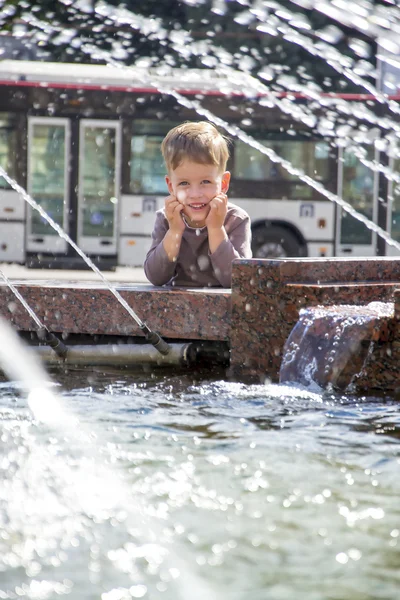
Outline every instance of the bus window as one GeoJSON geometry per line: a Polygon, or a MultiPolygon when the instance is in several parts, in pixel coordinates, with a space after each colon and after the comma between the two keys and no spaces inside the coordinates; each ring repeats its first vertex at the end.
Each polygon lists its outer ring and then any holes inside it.
{"type": "MultiPolygon", "coordinates": [[[[56,223],[64,227],[64,203],[66,183],[65,178],[65,160],[66,132],[64,124],[47,124],[35,122],[32,125],[30,140],[29,171],[28,175],[29,183],[29,192],[33,197],[56,223]]],[[[32,212],[32,226],[31,233],[37,235],[43,234],[57,236],[57,232],[50,227],[37,211],[32,212]]]]}
{"type": "Polygon", "coordinates": [[[135,194],[164,194],[168,192],[165,180],[166,171],[160,147],[164,136],[133,135],[131,140],[130,191],[135,194]]]}
{"type": "Polygon", "coordinates": [[[130,177],[130,191],[134,194],[167,194],[168,190],[165,180],[166,171],[161,151],[161,143],[167,132],[179,123],[169,122],[163,122],[142,119],[144,120],[135,120],[133,127],[133,134],[131,138],[130,177]]]}
{"type": "MultiPolygon", "coordinates": [[[[289,183],[285,196],[289,199],[311,198],[313,192],[312,188],[303,182],[295,175],[291,174],[278,163],[274,163],[265,154],[239,140],[235,145],[234,163],[233,174],[235,178],[251,181],[265,181],[275,182],[279,181],[289,183]]],[[[329,144],[322,142],[303,140],[285,140],[265,140],[260,142],[272,150],[280,157],[290,162],[292,165],[318,181],[328,180],[329,168],[329,144]]]]}
{"type": "MultiPolygon", "coordinates": [[[[373,217],[373,207],[374,175],[370,168],[365,165],[350,151],[345,151],[344,155],[343,172],[343,199],[354,207],[357,212],[359,212],[371,220],[373,217]]],[[[344,244],[371,244],[372,237],[372,232],[362,223],[347,213],[343,211],[341,225],[341,235],[340,242],[344,244]]],[[[374,149],[372,146],[367,149],[366,159],[370,161],[374,160],[374,149]]]]}
{"type": "MultiPolygon", "coordinates": [[[[16,174],[15,172],[16,160],[15,161],[16,153],[16,132],[11,117],[8,113],[0,113],[0,165],[7,173],[10,177],[15,178],[16,174]]],[[[4,178],[0,177],[0,189],[9,189],[10,187],[4,178]]]]}
{"type": "Polygon", "coordinates": [[[80,232],[82,236],[94,237],[98,236],[105,237],[113,237],[115,228],[115,205],[117,201],[116,178],[116,140],[117,132],[114,126],[107,127],[100,125],[93,125],[81,122],[83,149],[81,163],[81,180],[79,200],[82,212],[82,222],[80,232]]]}

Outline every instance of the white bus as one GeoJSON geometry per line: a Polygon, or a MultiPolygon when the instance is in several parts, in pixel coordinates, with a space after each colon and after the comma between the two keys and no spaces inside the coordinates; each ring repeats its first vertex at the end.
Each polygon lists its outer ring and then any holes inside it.
{"type": "MultiPolygon", "coordinates": [[[[119,265],[141,266],[149,247],[156,210],[162,207],[167,192],[160,144],[167,131],[182,121],[204,119],[189,103],[195,101],[224,121],[235,125],[323,185],[328,191],[339,195],[374,222],[382,222],[395,239],[400,239],[399,196],[395,191],[389,209],[382,218],[379,199],[382,195],[378,176],[350,152],[339,150],[332,136],[328,139],[264,101],[253,78],[234,71],[172,70],[167,73],[109,66],[2,60],[0,64],[0,166],[15,179],[103,270],[119,265]],[[185,106],[169,91],[173,88],[187,101],[185,106]]],[[[232,174],[229,198],[248,212],[252,220],[253,255],[259,257],[310,256],[374,256],[377,251],[377,236],[314,189],[246,143],[232,136],[231,158],[228,167],[232,174]]],[[[0,261],[21,263],[31,267],[80,268],[83,263],[71,247],[33,210],[18,195],[4,179],[0,177],[0,261]]],[[[309,102],[301,97],[292,103],[309,102]]],[[[370,158],[377,158],[371,145],[370,158]]],[[[365,102],[365,96],[351,100],[365,102]]]]}

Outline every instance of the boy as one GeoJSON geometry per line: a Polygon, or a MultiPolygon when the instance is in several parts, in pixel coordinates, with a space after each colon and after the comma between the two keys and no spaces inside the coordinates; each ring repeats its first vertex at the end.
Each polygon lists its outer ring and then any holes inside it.
{"type": "Polygon", "coordinates": [[[161,147],[167,170],[166,181],[170,195],[166,198],[164,209],[157,211],[152,244],[146,257],[144,267],[146,276],[153,285],[165,285],[208,287],[214,286],[231,287],[232,260],[236,258],[251,258],[251,240],[250,219],[246,212],[228,201],[226,194],[229,188],[230,174],[226,169],[229,153],[227,141],[211,122],[186,122],[170,130],[164,139],[161,147]]]}

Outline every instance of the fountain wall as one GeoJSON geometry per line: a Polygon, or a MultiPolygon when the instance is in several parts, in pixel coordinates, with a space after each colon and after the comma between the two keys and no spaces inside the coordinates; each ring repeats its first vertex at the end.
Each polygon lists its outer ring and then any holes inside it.
{"type": "MultiPolygon", "coordinates": [[[[356,378],[359,389],[396,387],[398,359],[400,355],[399,321],[400,307],[400,261],[387,258],[335,259],[280,259],[272,260],[254,259],[233,261],[232,289],[177,289],[157,288],[150,285],[117,284],[116,288],[143,320],[164,337],[171,340],[194,340],[229,343],[230,349],[230,365],[227,376],[236,380],[250,382],[278,381],[285,343],[298,320],[301,309],[315,307],[352,306],[354,315],[372,302],[392,303],[383,315],[369,307],[368,312],[371,324],[364,346],[369,349],[356,378]]],[[[114,297],[102,284],[46,281],[36,282],[14,282],[25,299],[52,332],[61,334],[68,341],[69,334],[92,336],[111,336],[137,338],[141,336],[140,329],[114,297]]],[[[36,325],[8,288],[3,284],[0,288],[1,299],[0,312],[19,332],[35,331],[36,325]]]]}
{"type": "MultiPolygon", "coordinates": [[[[286,340],[299,319],[300,310],[307,307],[343,305],[357,307],[364,307],[372,302],[393,302],[397,296],[396,291],[400,286],[400,261],[387,258],[335,259],[302,259],[264,260],[256,259],[237,261],[233,271],[231,329],[231,373],[234,378],[258,381],[268,379],[274,381],[278,379],[286,340]]],[[[373,350],[367,358],[360,373],[354,373],[360,389],[383,389],[388,385],[395,387],[399,313],[400,304],[396,301],[392,318],[376,314],[376,319],[372,320],[370,342],[374,344],[373,350]]]]}
{"type": "MultiPolygon", "coordinates": [[[[14,282],[21,294],[49,330],[66,335],[71,334],[126,336],[134,337],[142,335],[139,327],[122,306],[104,285],[88,282],[26,281],[14,282]]],[[[230,291],[171,289],[159,288],[148,285],[125,284],[115,285],[122,296],[141,318],[164,337],[173,339],[204,340],[217,340],[224,341],[229,339],[230,315],[230,291]]],[[[36,325],[8,288],[4,284],[0,286],[1,302],[0,314],[10,321],[15,328],[21,331],[36,331],[36,325]]]]}

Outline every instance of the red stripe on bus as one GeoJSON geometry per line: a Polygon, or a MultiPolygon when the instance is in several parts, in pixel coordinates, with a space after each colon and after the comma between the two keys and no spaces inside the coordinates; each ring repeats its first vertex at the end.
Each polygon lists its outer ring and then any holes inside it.
{"type": "MultiPolygon", "coordinates": [[[[59,83],[46,82],[24,81],[0,80],[0,85],[8,86],[33,87],[48,89],[56,88],[59,89],[85,89],[89,90],[118,91],[141,93],[160,93],[156,87],[152,88],[142,88],[127,86],[100,85],[59,83]]],[[[183,95],[214,95],[227,96],[224,93],[217,91],[192,90],[180,89],[174,89],[174,91],[183,95]]],[[[232,91],[230,95],[242,96],[246,95],[241,92],[236,92],[232,91]]]]}
{"type": "MultiPolygon", "coordinates": [[[[152,88],[141,88],[129,86],[122,86],[91,84],[79,84],[52,82],[46,82],[28,81],[20,80],[16,81],[12,80],[0,80],[0,86],[39,87],[51,89],[64,89],[116,91],[142,93],[164,93],[159,91],[156,87],[152,88]]],[[[330,98],[338,98],[350,101],[353,100],[377,100],[377,97],[372,94],[340,93],[326,92],[322,92],[319,97],[330,98]]],[[[174,91],[183,95],[192,95],[225,96],[230,95],[235,96],[248,97],[247,93],[232,91],[228,94],[219,91],[207,90],[197,90],[175,89],[174,91]]],[[[269,93],[279,98],[292,97],[298,99],[305,99],[314,100],[314,98],[303,93],[299,92],[276,92],[272,91],[268,93],[257,92],[253,97],[264,97],[269,95],[269,93]]],[[[384,97],[388,100],[400,101],[400,94],[390,95],[384,97]]]]}

